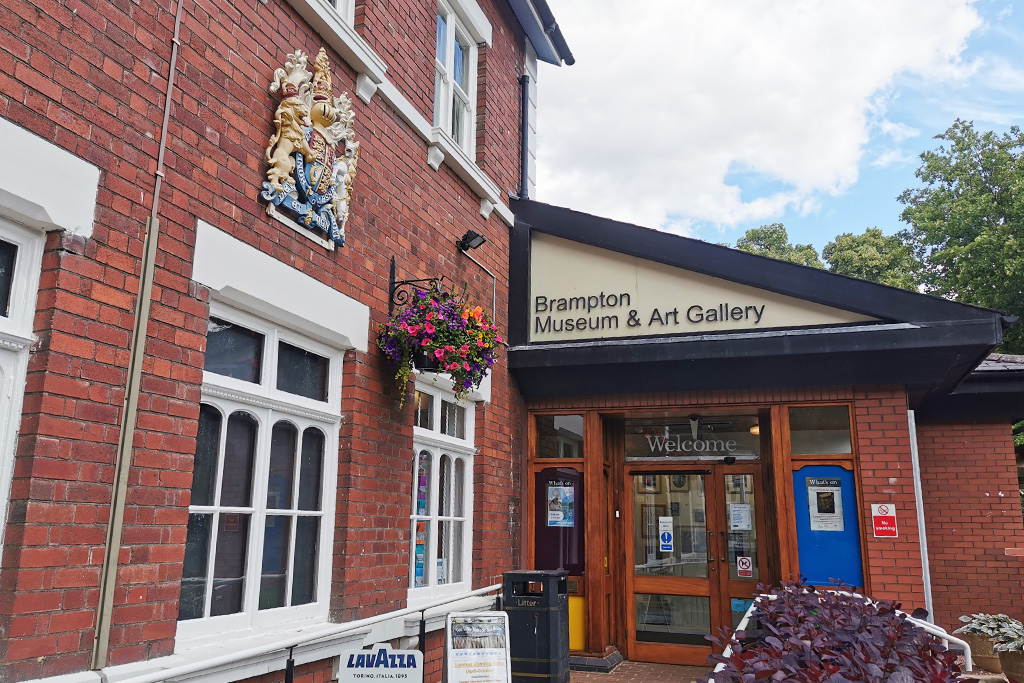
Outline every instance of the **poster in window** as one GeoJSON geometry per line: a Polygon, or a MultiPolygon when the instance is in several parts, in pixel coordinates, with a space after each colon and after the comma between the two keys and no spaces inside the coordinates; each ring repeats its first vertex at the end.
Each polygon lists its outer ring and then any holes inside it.
{"type": "Polygon", "coordinates": [[[814,531],[841,532],[845,530],[842,499],[842,487],[840,478],[824,478],[806,477],[810,518],[810,529],[814,531]]]}
{"type": "Polygon", "coordinates": [[[547,526],[552,527],[574,527],[575,487],[569,481],[548,481],[546,498],[548,507],[547,526]]]}

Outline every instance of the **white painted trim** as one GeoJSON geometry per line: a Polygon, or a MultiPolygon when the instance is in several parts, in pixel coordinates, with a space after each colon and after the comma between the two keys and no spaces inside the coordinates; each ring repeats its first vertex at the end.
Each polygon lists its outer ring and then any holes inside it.
{"type": "Polygon", "coordinates": [[[491,203],[496,214],[509,226],[514,225],[514,216],[510,209],[502,202],[499,188],[476,164],[441,128],[433,128],[430,122],[422,116],[391,82],[385,80],[378,85],[378,91],[382,97],[407,124],[428,144],[427,153],[427,164],[436,171],[445,162],[462,179],[466,182],[478,197],[491,203]]]}
{"type": "Polygon", "coordinates": [[[492,45],[492,26],[478,3],[474,0],[446,0],[455,12],[475,42],[479,44],[492,45]]]}
{"type": "MultiPolygon", "coordinates": [[[[92,235],[100,170],[82,159],[0,117],[0,138],[3,142],[5,163],[0,164],[0,215],[4,216],[42,230],[60,229],[87,237],[92,235]]],[[[137,197],[130,198],[141,203],[143,197],[140,189],[137,197]]]]}
{"type": "Polygon", "coordinates": [[[346,17],[325,0],[287,0],[305,21],[360,75],[365,75],[374,83],[378,84],[384,81],[387,68],[385,63],[359,35],[352,26],[353,20],[350,11],[346,11],[346,17]]]}
{"type": "Polygon", "coordinates": [[[30,347],[34,340],[32,336],[37,301],[45,234],[0,218],[0,239],[17,246],[8,313],[8,317],[0,317],[0,542],[3,538],[15,458],[17,435],[20,429],[30,347]]]}
{"type": "Polygon", "coordinates": [[[301,332],[305,335],[335,348],[367,350],[369,339],[369,308],[357,301],[210,225],[199,220],[197,227],[193,280],[210,288],[212,297],[275,323],[301,332]]]}

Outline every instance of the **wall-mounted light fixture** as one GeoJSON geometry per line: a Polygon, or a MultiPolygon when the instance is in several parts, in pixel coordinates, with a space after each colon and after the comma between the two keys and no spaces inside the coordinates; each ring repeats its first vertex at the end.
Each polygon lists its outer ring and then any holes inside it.
{"type": "Polygon", "coordinates": [[[456,241],[456,246],[463,252],[479,248],[481,246],[486,242],[486,238],[472,230],[467,230],[460,240],[456,241]]]}
{"type": "Polygon", "coordinates": [[[760,425],[758,424],[754,424],[749,430],[750,434],[757,436],[760,434],[760,425]]]}
{"type": "Polygon", "coordinates": [[[469,252],[469,250],[477,249],[486,242],[486,238],[472,230],[467,230],[465,234],[455,243],[460,252],[472,261],[488,274],[492,279],[492,321],[496,314],[496,276],[485,266],[474,258],[469,252]]]}

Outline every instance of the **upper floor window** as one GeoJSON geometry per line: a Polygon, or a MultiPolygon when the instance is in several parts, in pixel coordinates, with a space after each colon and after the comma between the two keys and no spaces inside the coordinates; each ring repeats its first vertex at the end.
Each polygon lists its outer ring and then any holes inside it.
{"type": "Polygon", "coordinates": [[[456,144],[468,153],[472,154],[474,147],[477,48],[464,24],[452,9],[445,2],[439,2],[437,16],[435,67],[434,127],[439,128],[453,139],[456,144]]]}
{"type": "Polygon", "coordinates": [[[411,523],[412,541],[409,604],[445,595],[469,591],[471,575],[472,526],[471,522],[473,457],[475,450],[473,443],[474,413],[472,404],[466,406],[456,403],[453,395],[426,384],[417,386],[414,415],[414,467],[411,523]]]}
{"type": "Polygon", "coordinates": [[[179,637],[187,640],[221,633],[274,628],[282,623],[326,618],[328,601],[336,469],[339,418],[337,410],[328,408],[339,400],[341,353],[259,320],[232,311],[215,311],[208,326],[207,353],[195,456],[179,613],[179,637]]]}

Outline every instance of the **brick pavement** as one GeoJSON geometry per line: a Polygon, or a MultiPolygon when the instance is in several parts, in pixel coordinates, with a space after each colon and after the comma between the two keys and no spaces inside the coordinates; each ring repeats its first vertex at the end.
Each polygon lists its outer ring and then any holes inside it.
{"type": "Polygon", "coordinates": [[[704,680],[709,670],[702,667],[693,667],[625,661],[609,673],[602,673],[575,671],[571,672],[570,683],[698,683],[704,680]]]}

